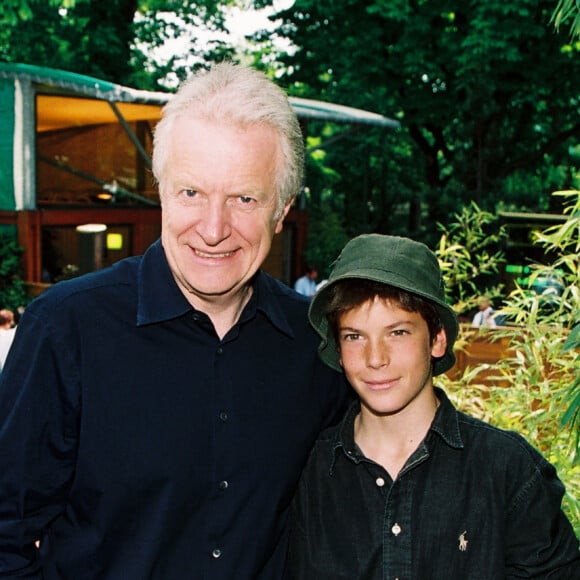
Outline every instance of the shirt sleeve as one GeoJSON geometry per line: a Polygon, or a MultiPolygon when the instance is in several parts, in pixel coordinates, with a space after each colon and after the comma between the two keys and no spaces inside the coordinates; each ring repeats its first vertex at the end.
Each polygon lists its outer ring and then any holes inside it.
{"type": "Polygon", "coordinates": [[[43,578],[37,562],[38,545],[50,523],[62,513],[73,472],[76,456],[76,432],[78,407],[76,383],[69,354],[58,337],[59,332],[31,306],[24,314],[19,324],[8,362],[0,378],[0,578],[43,578]]]}
{"type": "Polygon", "coordinates": [[[580,555],[577,539],[570,523],[562,510],[561,503],[565,488],[557,476],[555,468],[536,451],[530,448],[534,466],[528,478],[523,478],[511,503],[508,507],[506,538],[506,579],[512,579],[525,577],[557,580],[580,580],[580,555]]]}

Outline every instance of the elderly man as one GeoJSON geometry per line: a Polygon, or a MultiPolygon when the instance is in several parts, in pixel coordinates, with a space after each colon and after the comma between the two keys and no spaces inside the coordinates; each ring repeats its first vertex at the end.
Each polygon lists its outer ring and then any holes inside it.
{"type": "Polygon", "coordinates": [[[0,384],[0,577],[86,580],[281,579],[286,555],[288,508],[303,464],[316,435],[340,413],[347,390],[342,378],[318,361],[316,336],[307,323],[307,300],[259,270],[302,182],[303,144],[297,120],[285,94],[258,71],[225,63],[188,80],[169,103],[155,132],[153,166],[162,204],[162,237],[141,257],[132,257],[100,272],[55,285],[26,309],[0,384]]]}

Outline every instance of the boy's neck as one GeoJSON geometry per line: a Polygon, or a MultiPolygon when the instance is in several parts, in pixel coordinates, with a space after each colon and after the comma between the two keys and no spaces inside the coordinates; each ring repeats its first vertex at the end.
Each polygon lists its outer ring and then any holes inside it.
{"type": "Polygon", "coordinates": [[[383,466],[394,481],[408,459],[424,439],[433,421],[439,402],[432,387],[425,395],[411,405],[394,414],[384,415],[378,415],[373,413],[362,404],[360,412],[355,419],[354,428],[354,437],[356,443],[366,457],[383,466]]]}

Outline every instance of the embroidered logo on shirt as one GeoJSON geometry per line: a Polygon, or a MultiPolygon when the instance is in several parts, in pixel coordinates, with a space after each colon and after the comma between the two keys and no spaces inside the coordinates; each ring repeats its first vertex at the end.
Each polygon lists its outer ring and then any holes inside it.
{"type": "Polygon", "coordinates": [[[458,540],[459,540],[459,550],[462,551],[467,551],[468,541],[465,537],[467,532],[468,531],[464,531],[461,535],[460,533],[458,540]]]}

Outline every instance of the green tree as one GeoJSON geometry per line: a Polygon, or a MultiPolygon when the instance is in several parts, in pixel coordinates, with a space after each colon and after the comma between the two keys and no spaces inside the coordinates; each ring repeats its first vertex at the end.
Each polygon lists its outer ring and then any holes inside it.
{"type": "Polygon", "coordinates": [[[233,0],[186,0],[179,2],[171,0],[39,0],[5,0],[0,6],[0,17],[4,25],[0,28],[0,61],[23,62],[68,70],[138,88],[159,89],[162,81],[170,72],[179,79],[186,75],[187,56],[196,57],[196,62],[219,59],[231,53],[232,49],[218,42],[201,45],[193,36],[186,54],[170,56],[161,64],[152,58],[152,51],[168,40],[178,37],[186,29],[191,33],[198,27],[213,30],[224,30],[223,7],[232,4],[233,0]]]}
{"type": "MultiPolygon", "coordinates": [[[[11,62],[18,61],[64,69],[93,75],[106,80],[118,81],[130,77],[131,46],[134,36],[132,23],[138,0],[112,0],[106,3],[95,0],[62,1],[28,0],[19,3],[18,9],[6,16],[0,39],[0,59],[11,62]]],[[[3,10],[7,11],[8,7],[4,6],[3,10]]]]}
{"type": "Polygon", "coordinates": [[[297,47],[296,52],[279,57],[289,67],[285,82],[293,92],[399,116],[404,128],[396,135],[378,136],[365,131],[364,136],[332,147],[326,160],[341,178],[334,187],[336,194],[345,198],[345,216],[356,215],[361,230],[385,231],[394,224],[383,216],[404,203],[411,215],[409,232],[420,238],[422,223],[432,237],[435,222],[447,223],[451,215],[472,200],[485,209],[494,210],[497,203],[508,201],[515,182],[534,186],[517,199],[517,209],[550,210],[551,199],[546,191],[569,187],[580,162],[571,153],[580,129],[577,83],[580,67],[578,47],[548,25],[554,4],[545,0],[481,0],[467,3],[448,0],[405,1],[401,0],[297,0],[292,7],[281,13],[284,22],[278,33],[287,35],[297,47]]]}

